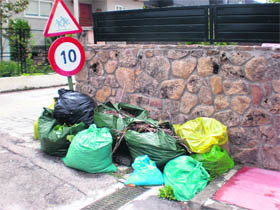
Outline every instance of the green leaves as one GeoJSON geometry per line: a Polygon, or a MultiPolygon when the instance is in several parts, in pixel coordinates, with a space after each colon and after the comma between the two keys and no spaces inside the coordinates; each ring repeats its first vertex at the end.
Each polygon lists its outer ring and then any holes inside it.
{"type": "Polygon", "coordinates": [[[12,20],[13,19],[9,20],[8,29],[6,29],[6,32],[5,37],[9,38],[9,43],[11,51],[11,60],[17,61],[19,58],[22,59],[27,59],[28,57],[29,50],[30,46],[29,43],[31,36],[31,29],[27,21],[26,21],[22,19],[18,19],[12,20]]]}
{"type": "Polygon", "coordinates": [[[17,74],[17,63],[13,61],[1,61],[0,64],[0,77],[16,76],[17,74]]]}
{"type": "Polygon", "coordinates": [[[3,23],[7,23],[9,18],[15,13],[15,14],[19,13],[23,11],[27,8],[29,1],[30,0],[18,0],[14,3],[0,1],[0,13],[1,27],[3,23]]]}
{"type": "Polygon", "coordinates": [[[172,187],[168,185],[169,186],[162,187],[164,188],[159,189],[159,197],[163,199],[173,200],[177,200],[176,199],[174,195],[174,193],[172,187]]]}

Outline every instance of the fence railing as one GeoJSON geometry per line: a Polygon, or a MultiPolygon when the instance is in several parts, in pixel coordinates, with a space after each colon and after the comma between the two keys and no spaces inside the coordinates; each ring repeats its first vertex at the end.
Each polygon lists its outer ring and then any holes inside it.
{"type": "Polygon", "coordinates": [[[208,41],[208,7],[185,7],[183,8],[174,8],[138,10],[118,12],[111,12],[95,13],[93,14],[94,26],[94,32],[95,40],[100,41],[171,41],[169,40],[178,41],[190,40],[201,41],[208,41]]]}
{"type": "Polygon", "coordinates": [[[216,42],[232,42],[230,41],[239,42],[280,42],[280,4],[257,4],[253,5],[247,4],[249,5],[218,5],[211,8],[211,12],[213,17],[214,27],[214,35],[213,40],[216,42]]]}
{"type": "Polygon", "coordinates": [[[0,65],[0,76],[14,76],[26,74],[43,73],[47,73],[52,72],[48,60],[48,50],[51,40],[46,40],[43,36],[43,30],[31,30],[19,29],[3,28],[1,30],[2,32],[0,38],[0,61],[2,65],[0,65]]]}
{"type": "Polygon", "coordinates": [[[280,42],[280,4],[240,4],[238,5],[217,5],[201,6],[151,9],[95,13],[93,14],[94,26],[94,38],[95,42],[102,41],[127,41],[131,42],[154,41],[171,41],[214,42],[280,42]]]}

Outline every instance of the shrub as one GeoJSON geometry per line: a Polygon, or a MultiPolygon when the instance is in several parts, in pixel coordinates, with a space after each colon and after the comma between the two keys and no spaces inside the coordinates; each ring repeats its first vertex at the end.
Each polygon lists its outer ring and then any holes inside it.
{"type": "Polygon", "coordinates": [[[27,58],[29,42],[31,37],[30,27],[27,21],[21,19],[17,19],[13,20],[11,19],[8,26],[7,33],[7,38],[9,39],[9,43],[11,52],[11,60],[17,61],[19,58],[23,59],[27,58]]]}
{"type": "Polygon", "coordinates": [[[13,76],[17,75],[17,69],[18,67],[16,62],[12,61],[4,61],[0,63],[0,76],[3,77],[13,76]]]}

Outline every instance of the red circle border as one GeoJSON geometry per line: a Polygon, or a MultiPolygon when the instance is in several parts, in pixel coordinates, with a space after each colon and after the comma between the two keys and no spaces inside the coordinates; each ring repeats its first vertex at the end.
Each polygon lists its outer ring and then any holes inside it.
{"type": "Polygon", "coordinates": [[[48,58],[51,66],[55,72],[63,76],[71,76],[76,74],[83,68],[85,60],[85,53],[83,47],[80,43],[80,42],[75,39],[71,37],[63,37],[55,40],[50,47],[48,54],[48,58]],[[74,70],[70,71],[66,71],[60,68],[57,64],[55,60],[55,52],[59,45],[66,42],[69,42],[74,44],[79,50],[81,54],[81,60],[79,64],[74,70]]]}

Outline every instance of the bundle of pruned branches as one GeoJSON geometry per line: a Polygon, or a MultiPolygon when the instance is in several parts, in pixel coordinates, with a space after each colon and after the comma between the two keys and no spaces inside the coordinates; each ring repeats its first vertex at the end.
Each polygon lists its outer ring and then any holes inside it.
{"type": "Polygon", "coordinates": [[[126,111],[122,110],[121,109],[120,113],[114,110],[105,110],[104,112],[105,114],[109,114],[113,115],[117,117],[123,117],[121,118],[128,117],[135,117],[135,116],[126,111]]]}
{"type": "MultiPolygon", "coordinates": [[[[171,136],[178,141],[179,144],[185,148],[188,153],[192,153],[188,146],[187,147],[184,143],[184,140],[175,134],[173,130],[165,124],[160,124],[157,126],[153,125],[149,123],[143,122],[133,122],[135,123],[131,123],[127,128],[125,132],[124,130],[120,136],[119,135],[118,141],[116,145],[118,147],[124,136],[126,131],[129,130],[133,130],[140,133],[152,132],[154,133],[158,132],[159,129],[166,133],[167,135],[171,136]]],[[[114,150],[116,149],[115,147],[114,150]]]]}

